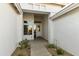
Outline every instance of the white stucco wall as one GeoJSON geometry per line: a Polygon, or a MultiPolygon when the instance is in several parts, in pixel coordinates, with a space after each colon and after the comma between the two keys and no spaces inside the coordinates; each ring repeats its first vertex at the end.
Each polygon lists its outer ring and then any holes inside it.
{"type": "Polygon", "coordinates": [[[57,40],[58,44],[58,46],[62,47],[63,49],[69,52],[74,55],[79,55],[79,51],[78,53],[79,49],[79,8],[74,9],[73,11],[71,11],[68,13],[56,19],[55,18],[54,25],[54,39],[57,40]]]}
{"type": "Polygon", "coordinates": [[[21,41],[23,38],[23,26],[24,28],[23,21],[23,15],[17,15],[17,31],[18,39],[17,43],[21,41]]]}
{"type": "Polygon", "coordinates": [[[17,46],[18,43],[16,43],[20,40],[19,39],[21,40],[21,36],[22,37],[20,32],[21,28],[22,27],[16,26],[18,25],[16,24],[21,25],[21,20],[22,20],[20,16],[23,16],[21,15],[18,16],[18,15],[12,7],[12,6],[6,3],[2,3],[1,5],[0,3],[0,56],[8,56],[12,54],[17,46]],[[20,20],[18,23],[17,20],[20,20]],[[20,22],[20,23],[19,24],[19,22],[20,22]],[[17,29],[18,28],[20,29],[17,29]],[[18,31],[18,32],[17,33],[17,31],[18,31]]]}
{"type": "Polygon", "coordinates": [[[14,10],[12,10],[11,6],[7,4],[0,4],[0,55],[11,55],[16,47],[17,41],[17,15],[14,10]]]}

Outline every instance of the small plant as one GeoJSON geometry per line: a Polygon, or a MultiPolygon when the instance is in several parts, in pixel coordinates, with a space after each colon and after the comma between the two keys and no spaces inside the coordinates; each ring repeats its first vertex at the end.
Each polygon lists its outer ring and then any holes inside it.
{"type": "Polygon", "coordinates": [[[19,42],[20,48],[21,49],[29,47],[28,46],[28,42],[25,38],[25,40],[21,40],[23,41],[19,42]]]}
{"type": "Polygon", "coordinates": [[[61,49],[59,48],[56,50],[58,55],[63,55],[64,53],[65,52],[61,49]]]}
{"type": "Polygon", "coordinates": [[[57,47],[53,44],[50,44],[49,43],[48,48],[54,48],[57,47]]]}

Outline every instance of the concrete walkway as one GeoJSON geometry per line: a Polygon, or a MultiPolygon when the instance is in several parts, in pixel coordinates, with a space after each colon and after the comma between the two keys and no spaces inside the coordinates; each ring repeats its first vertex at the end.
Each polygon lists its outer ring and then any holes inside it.
{"type": "Polygon", "coordinates": [[[51,55],[47,50],[45,46],[45,45],[48,43],[44,40],[38,39],[40,40],[34,40],[29,42],[31,46],[31,56],[51,56],[51,55]]]}

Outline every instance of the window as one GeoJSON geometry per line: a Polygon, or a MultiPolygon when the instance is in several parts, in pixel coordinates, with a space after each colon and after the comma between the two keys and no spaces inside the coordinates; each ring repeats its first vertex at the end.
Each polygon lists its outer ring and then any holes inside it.
{"type": "Polygon", "coordinates": [[[32,35],[32,26],[30,25],[24,25],[24,35],[32,35]]]}

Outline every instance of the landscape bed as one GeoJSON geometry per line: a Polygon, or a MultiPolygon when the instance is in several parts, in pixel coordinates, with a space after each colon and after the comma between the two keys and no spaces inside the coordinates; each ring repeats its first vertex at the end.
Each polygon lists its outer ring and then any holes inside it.
{"type": "Polygon", "coordinates": [[[49,53],[53,56],[73,56],[73,55],[62,49],[57,47],[56,46],[52,44],[48,44],[47,46],[46,44],[46,47],[49,53]]]}
{"type": "Polygon", "coordinates": [[[31,52],[31,49],[29,44],[28,43],[27,39],[24,40],[21,41],[21,43],[20,41],[18,47],[16,48],[12,55],[13,56],[30,56],[31,52]]]}
{"type": "Polygon", "coordinates": [[[31,50],[30,51],[30,46],[24,49],[20,49],[18,46],[12,55],[13,56],[30,56],[31,50]]]}

